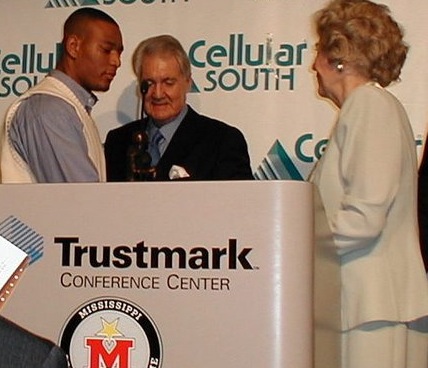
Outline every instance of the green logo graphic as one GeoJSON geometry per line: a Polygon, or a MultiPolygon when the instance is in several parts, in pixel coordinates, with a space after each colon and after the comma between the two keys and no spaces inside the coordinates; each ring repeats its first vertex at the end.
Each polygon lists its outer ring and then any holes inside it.
{"type": "Polygon", "coordinates": [[[196,84],[194,80],[192,78],[192,83],[190,91],[190,93],[200,93],[200,89],[199,88],[196,84]]]}
{"type": "Polygon", "coordinates": [[[98,0],[51,0],[46,4],[45,8],[54,8],[69,7],[90,6],[95,6],[100,5],[98,0]]]}
{"type": "Polygon", "coordinates": [[[254,177],[258,180],[304,180],[302,176],[290,157],[284,148],[278,140],[276,140],[266,156],[254,174],[254,177]]]}

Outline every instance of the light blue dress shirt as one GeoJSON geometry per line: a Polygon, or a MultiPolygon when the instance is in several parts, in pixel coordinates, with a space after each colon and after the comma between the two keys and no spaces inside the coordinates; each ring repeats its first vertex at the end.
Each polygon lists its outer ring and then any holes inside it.
{"type": "MultiPolygon", "coordinates": [[[[43,183],[51,182],[55,183],[62,182],[99,182],[98,172],[89,157],[87,145],[83,132],[83,126],[74,108],[61,98],[44,94],[38,94],[30,97],[22,102],[13,119],[10,130],[10,138],[15,149],[22,158],[29,166],[38,182],[43,183]]],[[[50,75],[64,83],[76,96],[89,113],[97,101],[97,96],[87,91],[71,78],[58,70],[53,70],[50,75]]]]}

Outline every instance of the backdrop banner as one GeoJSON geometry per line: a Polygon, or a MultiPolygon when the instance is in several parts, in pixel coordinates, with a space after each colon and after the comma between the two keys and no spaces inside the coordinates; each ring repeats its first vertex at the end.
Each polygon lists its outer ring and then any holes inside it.
{"type": "MultiPolygon", "coordinates": [[[[13,100],[38,81],[56,64],[64,21],[71,12],[82,6],[93,6],[107,12],[117,20],[122,29],[125,48],[121,67],[110,91],[99,95],[99,101],[93,112],[103,139],[109,130],[139,117],[137,88],[131,66],[131,56],[137,44],[147,37],[160,34],[171,34],[178,38],[188,52],[193,68],[193,90],[188,96],[188,102],[199,112],[222,120],[240,128],[247,139],[254,172],[274,160],[286,170],[280,177],[299,179],[306,178],[314,163],[322,154],[337,112],[331,104],[317,97],[314,74],[311,69],[314,57],[314,37],[311,20],[314,12],[325,5],[325,0],[302,0],[295,2],[284,0],[17,0],[0,2],[0,23],[3,31],[0,35],[0,111],[2,116],[13,100]]],[[[419,153],[425,136],[428,106],[428,79],[423,67],[428,57],[428,49],[425,38],[427,28],[428,4],[425,0],[384,0],[397,20],[403,25],[410,50],[402,75],[402,81],[389,89],[405,104],[411,120],[419,153]]]]}

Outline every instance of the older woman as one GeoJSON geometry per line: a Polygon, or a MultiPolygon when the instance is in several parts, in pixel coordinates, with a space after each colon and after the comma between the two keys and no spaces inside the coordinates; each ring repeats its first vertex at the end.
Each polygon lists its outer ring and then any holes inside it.
{"type": "Polygon", "coordinates": [[[428,287],[419,250],[416,213],[417,179],[417,165],[414,136],[406,113],[401,103],[384,88],[399,77],[408,49],[403,40],[403,33],[391,16],[387,7],[365,0],[334,0],[316,14],[316,28],[318,35],[317,54],[313,67],[317,76],[320,95],[332,101],[339,109],[338,121],[334,127],[326,150],[309,178],[319,189],[341,263],[342,287],[342,368],[382,368],[427,367],[428,336],[421,328],[413,329],[415,322],[428,315],[428,287]]]}

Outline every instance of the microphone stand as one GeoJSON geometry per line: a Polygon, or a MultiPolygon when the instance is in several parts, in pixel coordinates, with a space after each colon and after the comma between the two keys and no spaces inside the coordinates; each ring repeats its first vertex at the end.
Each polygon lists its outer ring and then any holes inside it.
{"type": "MultiPolygon", "coordinates": [[[[143,80],[140,85],[140,90],[142,97],[141,113],[140,117],[142,124],[143,122],[144,116],[144,112],[145,98],[149,88],[150,88],[150,84],[147,80],[143,80]]],[[[145,131],[145,126],[142,126],[143,130],[145,131]]]]}
{"type": "Polygon", "coordinates": [[[128,181],[153,181],[156,175],[155,167],[150,166],[152,158],[148,152],[148,137],[146,131],[146,124],[144,120],[144,113],[145,97],[150,86],[149,82],[147,80],[143,80],[140,85],[140,90],[142,97],[142,102],[140,118],[140,126],[132,136],[132,142],[127,151],[127,177],[128,181]]]}

